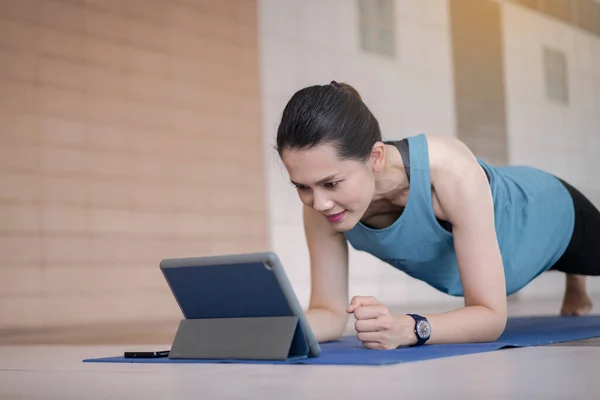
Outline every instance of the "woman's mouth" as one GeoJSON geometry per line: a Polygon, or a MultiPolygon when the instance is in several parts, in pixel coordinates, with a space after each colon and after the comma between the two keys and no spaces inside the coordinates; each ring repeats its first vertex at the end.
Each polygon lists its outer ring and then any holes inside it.
{"type": "Polygon", "coordinates": [[[329,222],[334,223],[340,222],[343,218],[346,212],[346,210],[345,210],[341,212],[340,213],[327,215],[327,218],[329,222]]]}

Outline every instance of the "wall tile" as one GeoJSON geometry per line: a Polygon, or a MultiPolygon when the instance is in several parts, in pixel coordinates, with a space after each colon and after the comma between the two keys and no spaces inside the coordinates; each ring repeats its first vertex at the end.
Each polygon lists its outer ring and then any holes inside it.
{"type": "Polygon", "coordinates": [[[1,19],[0,22],[0,46],[14,51],[25,50],[31,51],[35,48],[35,44],[37,40],[37,31],[31,27],[31,25],[24,21],[8,20],[1,19]]]}
{"type": "Polygon", "coordinates": [[[0,232],[20,233],[29,232],[38,232],[41,228],[41,217],[37,209],[36,205],[32,204],[26,205],[4,204],[0,203],[0,232]]]}
{"type": "MultiPolygon", "coordinates": [[[[37,294],[32,295],[23,295],[19,296],[19,300],[18,307],[15,307],[15,303],[12,301],[4,301],[0,302],[0,312],[3,317],[2,322],[4,326],[18,326],[27,329],[40,329],[43,325],[44,311],[42,305],[45,299],[37,294]]],[[[14,300],[15,296],[9,297],[9,298],[14,300]]]]}
{"type": "Polygon", "coordinates": [[[37,109],[35,101],[36,90],[31,83],[24,83],[13,81],[0,81],[0,92],[6,94],[11,94],[0,97],[0,110],[21,113],[35,113],[37,109]]]}
{"type": "MultiPolygon", "coordinates": [[[[4,298],[3,303],[10,303],[9,299],[21,296],[34,296],[40,294],[44,285],[42,269],[38,267],[26,266],[15,266],[5,265],[0,270],[0,296],[4,298]]],[[[16,306],[13,302],[13,308],[21,308],[16,306]]]]}
{"type": "MultiPolygon", "coordinates": [[[[47,261],[46,268],[51,270],[53,274],[56,267],[63,267],[67,266],[68,270],[74,267],[85,269],[88,268],[89,261],[92,259],[91,253],[92,245],[91,238],[84,236],[71,236],[45,235],[42,240],[43,242],[43,251],[44,257],[47,261]]],[[[79,285],[91,278],[88,277],[73,283],[79,285]]],[[[54,286],[53,289],[59,289],[54,286]]]]}
{"type": "Polygon", "coordinates": [[[39,131],[38,127],[39,123],[39,117],[34,113],[20,113],[12,111],[0,112],[0,134],[3,140],[11,142],[22,142],[32,144],[37,143],[39,138],[39,131]]]}
{"type": "Polygon", "coordinates": [[[43,26],[29,27],[28,34],[35,35],[36,45],[25,47],[31,51],[35,49],[39,51],[39,55],[55,57],[57,56],[66,57],[73,59],[81,59],[86,57],[88,45],[86,39],[82,36],[75,33],[60,30],[43,26]]]}
{"type": "MultiPolygon", "coordinates": [[[[86,37],[85,41],[85,45],[81,44],[79,49],[73,49],[77,57],[84,59],[85,61],[94,65],[111,67],[116,70],[121,69],[124,65],[125,56],[127,49],[127,45],[117,42],[113,42],[107,39],[92,37],[86,37]]],[[[90,79],[85,82],[89,83],[90,79]]],[[[81,39],[81,37],[77,37],[76,38],[81,39]]]]}
{"type": "Polygon", "coordinates": [[[70,148],[52,147],[48,146],[41,149],[41,163],[40,167],[45,171],[52,173],[77,173],[81,174],[87,172],[89,168],[87,156],[84,150],[76,148],[70,148]]]}
{"type": "Polygon", "coordinates": [[[88,209],[82,207],[70,206],[48,206],[42,210],[42,228],[44,232],[60,232],[81,233],[88,232],[94,228],[92,219],[93,213],[88,209]]]}
{"type": "Polygon", "coordinates": [[[0,48],[0,80],[33,82],[35,76],[36,58],[30,53],[22,52],[18,52],[10,49],[0,48]]]}
{"type": "Polygon", "coordinates": [[[7,142],[2,146],[0,146],[0,168],[17,171],[36,171],[40,162],[40,155],[36,145],[19,143],[7,142]]]}
{"type": "Polygon", "coordinates": [[[128,39],[127,34],[127,19],[115,13],[108,13],[95,8],[87,7],[85,11],[84,24],[84,33],[95,38],[104,39],[122,43],[128,39]]]}
{"type": "Polygon", "coordinates": [[[0,235],[0,265],[22,266],[23,265],[40,267],[43,263],[42,250],[42,241],[40,236],[36,234],[18,234],[8,234],[0,235]]]}
{"type": "Polygon", "coordinates": [[[56,76],[48,79],[56,79],[54,86],[39,86],[35,92],[35,99],[32,98],[32,103],[37,105],[37,109],[41,115],[71,119],[82,118],[85,114],[85,108],[86,104],[82,101],[83,96],[83,87],[78,85],[83,81],[75,79],[71,80],[65,77],[65,82],[58,84],[58,78],[56,76]],[[67,79],[72,83],[66,83],[67,79]]]}
{"type": "Polygon", "coordinates": [[[39,120],[39,129],[41,140],[43,143],[81,146],[86,144],[86,137],[84,125],[82,121],[64,118],[47,116],[49,117],[41,117],[39,120]]]}
{"type": "Polygon", "coordinates": [[[0,8],[0,12],[3,18],[8,20],[27,21],[33,21],[35,12],[34,11],[35,7],[34,0],[6,0],[2,2],[0,8]]]}
{"type": "Polygon", "coordinates": [[[41,191],[40,195],[45,204],[65,204],[84,206],[90,199],[93,199],[94,192],[90,192],[90,187],[93,183],[83,178],[58,177],[52,176],[44,176],[40,179],[41,183],[41,191]]]}
{"type": "Polygon", "coordinates": [[[37,23],[43,26],[70,31],[77,33],[82,33],[84,29],[84,21],[85,9],[82,4],[74,3],[67,3],[55,0],[46,0],[37,4],[34,8],[34,12],[37,23]]]}
{"type": "Polygon", "coordinates": [[[130,210],[116,209],[104,209],[96,208],[91,210],[91,229],[93,232],[104,233],[117,233],[132,232],[132,213],[130,210]]]}
{"type": "Polygon", "coordinates": [[[35,202],[40,199],[40,189],[39,178],[36,174],[28,173],[21,173],[2,170],[0,173],[0,201],[6,200],[11,201],[16,201],[24,203],[30,203],[35,202]]]}

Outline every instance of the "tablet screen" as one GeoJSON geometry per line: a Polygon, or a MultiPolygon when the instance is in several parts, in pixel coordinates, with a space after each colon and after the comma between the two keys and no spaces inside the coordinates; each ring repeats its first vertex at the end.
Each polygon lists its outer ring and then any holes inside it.
{"type": "Polygon", "coordinates": [[[198,266],[186,266],[163,268],[163,272],[186,318],[190,319],[211,318],[236,318],[265,316],[290,316],[294,315],[288,304],[287,300],[278,283],[275,274],[262,263],[256,263],[229,264],[198,266]]]}

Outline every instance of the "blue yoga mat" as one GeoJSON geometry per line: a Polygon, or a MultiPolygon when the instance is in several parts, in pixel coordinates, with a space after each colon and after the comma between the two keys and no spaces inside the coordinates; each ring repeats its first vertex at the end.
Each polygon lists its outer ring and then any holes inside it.
{"type": "Polygon", "coordinates": [[[240,363],[253,364],[303,364],[326,365],[384,365],[411,362],[492,351],[507,348],[536,346],[600,337],[600,315],[581,317],[555,317],[549,316],[509,318],[504,334],[496,342],[467,344],[450,344],[428,345],[420,347],[411,347],[392,350],[370,350],[365,348],[355,336],[349,336],[334,342],[323,343],[321,347],[322,351],[320,357],[282,361],[254,360],[172,360],[167,358],[145,359],[126,359],[122,356],[90,359],[82,360],[86,362],[129,363],[240,363]]]}

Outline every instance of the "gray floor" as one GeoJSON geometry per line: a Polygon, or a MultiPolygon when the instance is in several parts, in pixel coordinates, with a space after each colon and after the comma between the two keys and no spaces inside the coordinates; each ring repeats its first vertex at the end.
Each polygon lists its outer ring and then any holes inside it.
{"type": "MultiPolygon", "coordinates": [[[[2,345],[0,349],[0,399],[33,399],[38,398],[61,399],[154,399],[292,399],[463,398],[507,399],[532,398],[583,398],[598,399],[600,391],[600,341],[596,339],[569,344],[531,348],[503,350],[495,352],[388,366],[371,367],[232,365],[198,365],[89,364],[80,362],[83,358],[116,355],[122,353],[124,349],[157,349],[165,346],[147,344],[141,345],[2,345]]],[[[558,301],[533,302],[518,301],[510,304],[511,315],[556,314],[558,301]]]]}

